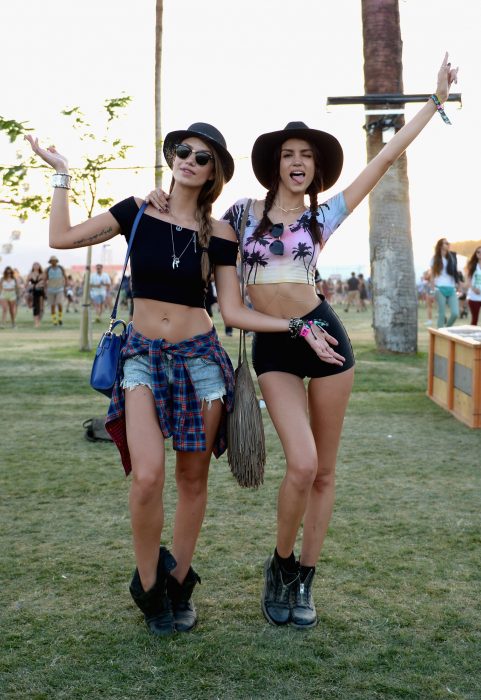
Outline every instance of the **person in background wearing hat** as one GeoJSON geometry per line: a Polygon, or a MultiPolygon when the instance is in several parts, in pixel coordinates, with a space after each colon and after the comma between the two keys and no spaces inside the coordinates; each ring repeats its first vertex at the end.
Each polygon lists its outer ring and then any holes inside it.
{"type": "Polygon", "coordinates": [[[46,269],[44,277],[45,281],[45,289],[47,298],[47,302],[50,306],[52,323],[54,326],[63,325],[63,306],[64,294],[67,284],[67,277],[64,268],[60,265],[57,257],[52,255],[48,261],[49,265],[46,269]]]}
{"type": "MultiPolygon", "coordinates": [[[[255,176],[267,190],[266,198],[251,205],[244,238],[244,272],[249,296],[255,310],[282,318],[301,317],[316,338],[331,334],[336,340],[337,359],[325,362],[298,338],[287,333],[256,332],[253,342],[253,363],[264,399],[284,449],[287,466],[278,497],[276,548],[265,564],[265,579],[261,605],[264,616],[273,625],[292,624],[295,628],[306,629],[317,625],[317,615],[312,594],[312,585],[316,567],[332,514],[335,494],[335,468],[342,427],[354,376],[354,358],[350,342],[343,325],[325,299],[319,303],[315,286],[315,272],[319,254],[331,235],[364,198],[440,109],[458,72],[451,68],[446,54],[438,74],[436,93],[392,139],[345,190],[318,205],[318,194],[334,185],[340,174],[343,161],[343,151],[337,139],[325,132],[309,128],[303,122],[291,122],[282,130],[260,135],[252,148],[252,163],[255,176]],[[303,526],[300,558],[296,559],[294,549],[302,522],[303,526]]],[[[248,199],[241,199],[229,209],[224,217],[238,233],[248,199]]],[[[168,210],[172,203],[159,189],[146,198],[162,211],[168,210]]]]}
{"type": "MultiPolygon", "coordinates": [[[[293,325],[299,334],[305,324],[299,319],[286,320],[258,313],[243,305],[236,270],[238,247],[235,233],[226,222],[212,219],[211,206],[234,173],[234,163],[221,133],[209,124],[197,123],[184,130],[168,132],[163,145],[165,158],[172,170],[169,213],[160,214],[154,207],[148,207],[138,226],[130,260],[133,295],[135,299],[133,320],[122,354],[123,365],[115,386],[105,426],[119,448],[125,472],[133,474],[129,498],[136,567],[130,587],[131,596],[142,611],[149,629],[158,635],[191,630],[198,620],[191,596],[200,578],[191,565],[206,506],[208,469],[212,452],[219,456],[226,449],[223,427],[225,412],[232,409],[234,376],[230,359],[221,345],[204,304],[212,266],[225,324],[256,331],[286,332],[293,325]],[[173,529],[172,553],[164,546],[160,547],[164,516],[162,498],[165,475],[165,439],[172,436],[176,457],[176,477],[178,498],[173,529]]],[[[76,226],[71,226],[68,211],[68,191],[70,184],[67,159],[52,147],[43,150],[33,136],[26,136],[34,151],[56,170],[50,221],[50,246],[57,248],[75,248],[105,242],[120,233],[128,239],[142,200],[132,196],[114,205],[110,210],[76,226]]],[[[327,360],[336,361],[338,356],[323,337],[316,340],[308,336],[305,341],[327,360]]]]}

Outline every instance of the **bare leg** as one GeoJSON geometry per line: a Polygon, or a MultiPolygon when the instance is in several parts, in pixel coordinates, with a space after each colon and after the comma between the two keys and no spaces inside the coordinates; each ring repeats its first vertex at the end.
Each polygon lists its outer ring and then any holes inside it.
{"type": "Polygon", "coordinates": [[[173,535],[173,554],[177,562],[176,568],[172,571],[172,575],[182,584],[191,564],[198,537],[204,518],[207,501],[207,487],[209,466],[214,442],[217,432],[221,415],[222,407],[220,399],[212,402],[210,406],[205,402],[203,413],[206,438],[206,452],[177,452],[176,465],[176,476],[178,496],[173,535]]]}
{"type": "Polygon", "coordinates": [[[318,471],[310,492],[304,519],[303,537],[300,561],[305,566],[316,566],[332,514],[335,497],[335,469],[338,449],[346,410],[352,387],[354,375],[354,367],[338,375],[310,380],[308,393],[310,418],[318,455],[318,471]]]}
{"type": "Polygon", "coordinates": [[[126,419],[128,444],[132,462],[132,480],[129,499],[134,548],[137,566],[144,591],[148,591],[156,583],[160,541],[163,525],[164,515],[162,495],[165,477],[165,453],[164,440],[158,421],[152,392],[146,386],[139,386],[131,390],[125,390],[126,419]]]}
{"type": "Polygon", "coordinates": [[[11,322],[12,328],[15,324],[16,315],[17,309],[17,305],[15,301],[8,301],[8,306],[11,322]]]}
{"type": "Polygon", "coordinates": [[[259,377],[259,384],[270,415],[282,444],[287,464],[286,474],[281,484],[278,497],[277,534],[277,551],[281,557],[288,557],[294,549],[297,533],[306,508],[310,491],[317,472],[317,457],[316,446],[307,415],[307,398],[303,380],[294,375],[281,372],[267,372],[259,377]]]}

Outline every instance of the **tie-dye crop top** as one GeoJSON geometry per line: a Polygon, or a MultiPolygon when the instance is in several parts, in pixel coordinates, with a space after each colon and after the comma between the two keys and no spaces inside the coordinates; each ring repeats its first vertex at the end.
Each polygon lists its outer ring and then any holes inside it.
{"type": "MultiPolygon", "coordinates": [[[[314,244],[309,229],[310,212],[306,211],[293,223],[285,227],[279,239],[284,245],[283,256],[271,253],[270,246],[276,239],[267,230],[260,238],[254,239],[253,234],[259,223],[254,213],[252,203],[248,217],[243,242],[243,260],[245,280],[246,285],[277,283],[302,283],[314,286],[314,281],[317,261],[321,250],[331,235],[346,218],[349,213],[346,206],[342,191],[319,206],[317,216],[322,238],[321,243],[314,244]]],[[[242,216],[249,199],[240,199],[224,214],[223,219],[228,221],[239,237],[242,216]]]]}

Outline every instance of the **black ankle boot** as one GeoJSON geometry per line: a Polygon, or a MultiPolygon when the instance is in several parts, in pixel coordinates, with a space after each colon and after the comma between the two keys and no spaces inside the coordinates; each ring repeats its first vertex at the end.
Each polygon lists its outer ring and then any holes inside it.
{"type": "Polygon", "coordinates": [[[195,607],[191,599],[194,587],[198,583],[202,583],[199,575],[190,567],[186,576],[182,584],[181,584],[170,574],[167,579],[167,594],[170,600],[172,607],[176,630],[180,632],[186,632],[191,630],[197,624],[197,616],[195,607]]]}
{"type": "Polygon", "coordinates": [[[271,555],[266,561],[264,570],[265,574],[265,581],[264,588],[261,600],[261,605],[263,613],[268,622],[274,625],[283,625],[288,623],[290,618],[290,602],[291,592],[298,579],[298,574],[293,574],[289,575],[282,571],[275,555],[271,555]]]}
{"type": "Polygon", "coordinates": [[[315,567],[310,567],[305,576],[297,579],[294,591],[291,613],[291,624],[298,629],[303,629],[314,627],[317,623],[317,616],[312,594],[312,585],[315,572],[315,567]]]}
{"type": "Polygon", "coordinates": [[[138,570],[136,567],[129,589],[133,599],[136,604],[144,614],[145,622],[152,633],[158,635],[168,635],[175,632],[174,619],[170,602],[167,595],[166,586],[168,572],[176,567],[176,562],[173,556],[165,547],[160,547],[159,560],[157,568],[157,578],[153,587],[146,592],[142,586],[138,570]]]}

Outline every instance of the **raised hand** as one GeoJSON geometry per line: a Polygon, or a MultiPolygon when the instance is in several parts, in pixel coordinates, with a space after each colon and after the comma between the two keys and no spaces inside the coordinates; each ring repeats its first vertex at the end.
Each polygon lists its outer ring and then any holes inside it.
{"type": "Polygon", "coordinates": [[[452,83],[457,83],[457,79],[458,67],[452,69],[451,64],[448,60],[449,56],[446,51],[442,64],[438,72],[437,80],[436,95],[441,103],[445,102],[449,94],[452,83]]]}
{"type": "Polygon", "coordinates": [[[328,363],[343,366],[345,358],[334,350],[330,345],[337,345],[338,341],[323,329],[314,324],[310,324],[310,329],[308,334],[304,336],[305,340],[316,353],[321,360],[328,363]]]}
{"type": "Polygon", "coordinates": [[[152,205],[161,212],[167,213],[169,210],[169,205],[168,203],[169,195],[160,188],[157,188],[149,193],[145,198],[145,201],[152,205]]]}
{"type": "Polygon", "coordinates": [[[46,149],[39,146],[38,138],[30,135],[25,135],[24,139],[29,142],[33,151],[38,156],[59,173],[68,173],[68,161],[66,157],[57,152],[55,146],[51,146],[46,149]]]}

